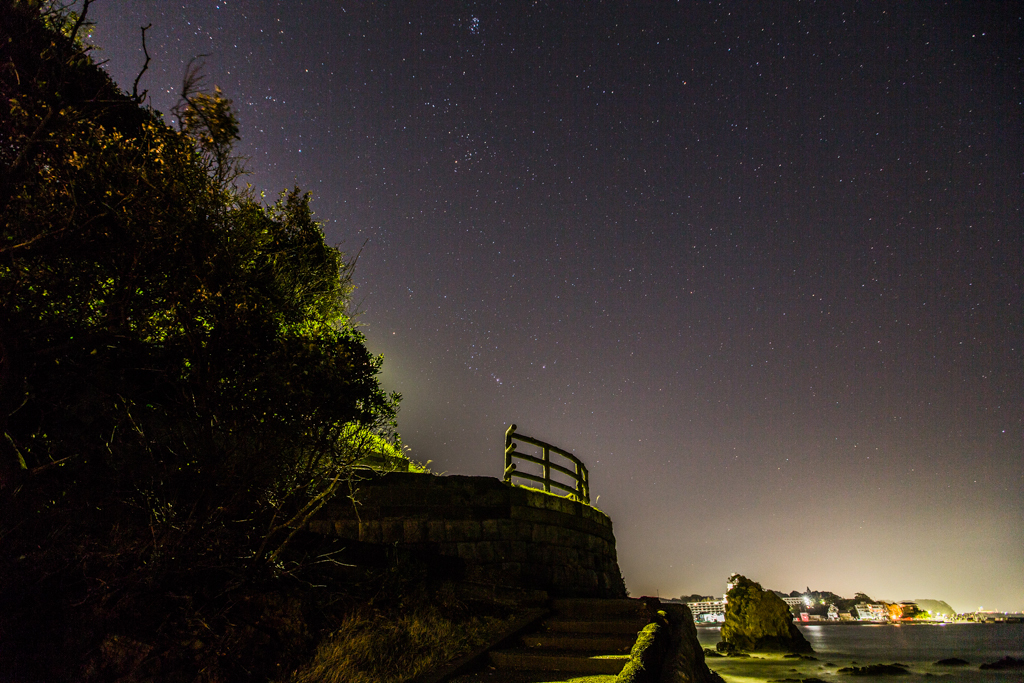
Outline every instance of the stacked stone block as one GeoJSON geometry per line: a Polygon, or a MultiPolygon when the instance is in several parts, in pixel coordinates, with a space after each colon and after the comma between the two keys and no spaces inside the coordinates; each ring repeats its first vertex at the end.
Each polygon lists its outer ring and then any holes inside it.
{"type": "Polygon", "coordinates": [[[309,526],[311,531],[372,544],[397,545],[410,550],[457,559],[467,581],[546,590],[553,595],[589,597],[625,597],[625,590],[617,563],[611,519],[590,505],[535,490],[512,486],[490,477],[444,476],[399,472],[369,475],[359,484],[353,501],[339,498],[321,510],[309,526]]]}

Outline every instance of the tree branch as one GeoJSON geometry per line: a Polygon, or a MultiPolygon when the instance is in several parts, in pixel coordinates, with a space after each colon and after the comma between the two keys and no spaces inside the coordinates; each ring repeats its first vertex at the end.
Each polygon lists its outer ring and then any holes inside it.
{"type": "Polygon", "coordinates": [[[142,47],[146,58],[143,67],[136,77],[133,85],[132,98],[136,104],[141,104],[149,90],[144,90],[140,97],[137,88],[141,78],[148,68],[151,59],[147,49],[145,36],[148,29],[153,25],[151,23],[141,28],[142,38],[142,47]]]}
{"type": "Polygon", "coordinates": [[[82,10],[78,17],[69,37],[72,42],[73,43],[80,28],[85,22],[89,7],[93,0],[83,0],[83,5],[82,10]]]}

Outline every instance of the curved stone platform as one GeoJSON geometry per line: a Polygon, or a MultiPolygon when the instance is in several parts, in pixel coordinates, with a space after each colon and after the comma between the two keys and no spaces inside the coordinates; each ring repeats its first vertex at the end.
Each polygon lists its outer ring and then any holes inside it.
{"type": "Polygon", "coordinates": [[[356,486],[355,503],[341,496],[325,506],[309,524],[310,531],[373,544],[397,545],[409,550],[448,558],[457,563],[465,580],[491,584],[545,590],[556,596],[602,597],[615,598],[627,595],[617,563],[612,523],[608,516],[591,506],[540,491],[512,486],[491,477],[446,476],[401,472],[370,474],[356,486]]]}

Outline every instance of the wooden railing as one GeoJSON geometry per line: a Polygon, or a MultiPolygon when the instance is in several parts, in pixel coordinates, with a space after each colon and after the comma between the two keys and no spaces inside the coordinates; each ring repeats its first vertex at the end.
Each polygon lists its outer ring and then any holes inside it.
{"type": "Polygon", "coordinates": [[[516,433],[517,426],[513,423],[505,433],[505,445],[504,454],[505,458],[504,481],[511,484],[514,477],[543,484],[543,491],[550,492],[553,487],[569,492],[576,499],[586,504],[590,504],[589,477],[586,466],[574,455],[560,448],[534,438],[516,433]],[[542,476],[518,471],[514,458],[541,465],[542,476]],[[514,441],[530,444],[538,447],[542,450],[540,457],[517,452],[517,445],[514,441]],[[573,481],[572,485],[560,482],[551,478],[552,470],[568,475],[573,481]],[[570,467],[551,462],[551,454],[555,454],[569,461],[570,467]]]}

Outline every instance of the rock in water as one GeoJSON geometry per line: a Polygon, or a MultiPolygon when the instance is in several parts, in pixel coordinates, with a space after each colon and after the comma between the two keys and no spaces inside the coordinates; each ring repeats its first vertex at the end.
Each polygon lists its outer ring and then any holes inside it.
{"type": "Polygon", "coordinates": [[[1017,669],[1024,668],[1024,659],[1018,659],[1011,656],[1004,656],[1003,658],[994,662],[982,664],[979,668],[983,670],[994,670],[1017,669]]]}
{"type": "Polygon", "coordinates": [[[721,631],[723,642],[740,650],[759,651],[776,651],[800,653],[813,651],[811,646],[793,622],[789,607],[774,592],[765,590],[757,583],[741,575],[734,575],[728,580],[732,588],[728,591],[725,620],[721,631]]]}
{"type": "Polygon", "coordinates": [[[967,660],[959,659],[961,658],[948,658],[937,661],[935,665],[950,666],[962,666],[970,664],[967,660]]]}
{"type": "Polygon", "coordinates": [[[850,674],[856,676],[908,675],[911,673],[906,665],[897,663],[891,664],[873,664],[862,667],[846,667],[839,669],[837,673],[842,674],[850,674]]]}

